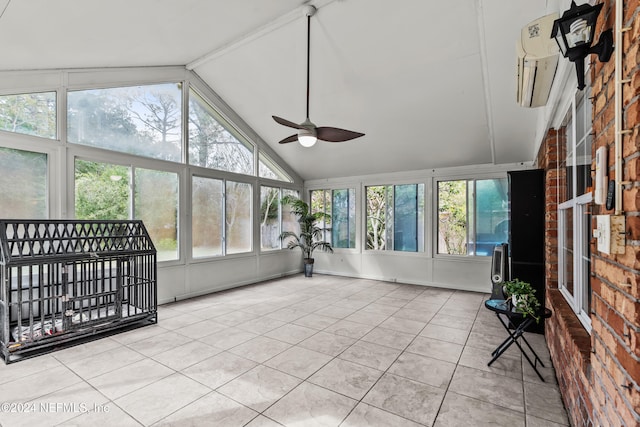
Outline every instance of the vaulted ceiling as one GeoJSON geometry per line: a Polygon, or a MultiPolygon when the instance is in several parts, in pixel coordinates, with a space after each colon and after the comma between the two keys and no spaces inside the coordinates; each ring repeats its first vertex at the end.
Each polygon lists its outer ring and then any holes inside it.
{"type": "Polygon", "coordinates": [[[306,19],[303,14],[304,0],[0,0],[0,70],[181,65],[192,69],[220,95],[303,179],[312,179],[493,163],[532,162],[540,109],[523,109],[515,103],[516,71],[515,43],[523,25],[550,12],[549,0],[446,0],[438,2],[419,0],[378,1],[366,0],[318,0],[309,2],[319,8],[311,23],[311,118],[318,126],[333,126],[364,132],[365,136],[342,144],[321,142],[308,150],[296,143],[280,145],[276,142],[294,132],[272,121],[272,114],[300,123],[305,119],[306,19]]]}

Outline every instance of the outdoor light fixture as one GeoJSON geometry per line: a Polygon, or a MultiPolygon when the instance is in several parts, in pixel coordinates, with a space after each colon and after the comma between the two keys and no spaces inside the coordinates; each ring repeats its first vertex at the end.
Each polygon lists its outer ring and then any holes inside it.
{"type": "Polygon", "coordinates": [[[570,9],[564,12],[561,18],[554,21],[551,37],[555,39],[564,57],[575,63],[578,81],[578,89],[582,90],[585,86],[584,79],[584,60],[587,55],[594,53],[598,55],[598,59],[602,62],[607,62],[610,58],[614,48],[613,43],[613,34],[611,29],[606,30],[602,33],[599,41],[596,45],[592,46],[594,38],[597,18],[603,6],[602,3],[594,5],[584,4],[579,6],[572,0],[570,9]]]}

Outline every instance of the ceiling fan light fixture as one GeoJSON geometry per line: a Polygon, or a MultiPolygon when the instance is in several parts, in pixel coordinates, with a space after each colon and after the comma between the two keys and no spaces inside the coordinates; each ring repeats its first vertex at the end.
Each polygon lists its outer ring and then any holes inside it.
{"type": "Polygon", "coordinates": [[[298,133],[298,140],[301,145],[306,148],[312,147],[317,141],[317,137],[315,129],[301,128],[298,133]]]}

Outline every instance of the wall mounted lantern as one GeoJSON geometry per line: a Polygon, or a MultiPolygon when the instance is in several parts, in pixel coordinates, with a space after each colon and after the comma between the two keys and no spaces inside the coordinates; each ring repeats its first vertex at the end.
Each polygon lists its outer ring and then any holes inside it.
{"type": "Polygon", "coordinates": [[[614,49],[613,42],[613,34],[611,29],[605,30],[601,35],[598,43],[592,47],[594,37],[597,18],[603,6],[602,2],[593,6],[586,4],[578,5],[572,0],[570,9],[564,12],[561,18],[554,21],[551,37],[555,39],[564,57],[575,63],[578,81],[578,89],[583,90],[585,86],[584,79],[584,60],[586,56],[593,53],[597,54],[600,62],[608,62],[614,49]]]}

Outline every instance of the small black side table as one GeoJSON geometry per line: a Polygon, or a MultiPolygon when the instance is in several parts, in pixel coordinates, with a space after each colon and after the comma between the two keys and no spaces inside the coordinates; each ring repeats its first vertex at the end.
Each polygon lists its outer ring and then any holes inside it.
{"type": "MultiPolygon", "coordinates": [[[[485,307],[495,313],[509,335],[509,337],[498,346],[492,353],[493,359],[488,363],[488,367],[503,354],[511,345],[515,343],[534,370],[540,379],[544,382],[544,379],[537,369],[537,362],[544,368],[544,365],[523,334],[527,327],[536,320],[530,316],[524,316],[520,313],[516,312],[509,300],[492,299],[485,301],[485,307]],[[535,358],[533,362],[518,341],[520,339],[525,343],[535,358]],[[508,321],[503,320],[500,314],[505,315],[508,321]],[[513,327],[513,332],[509,327],[513,327]]],[[[545,308],[540,314],[543,318],[549,318],[553,314],[550,310],[545,308]]]]}

